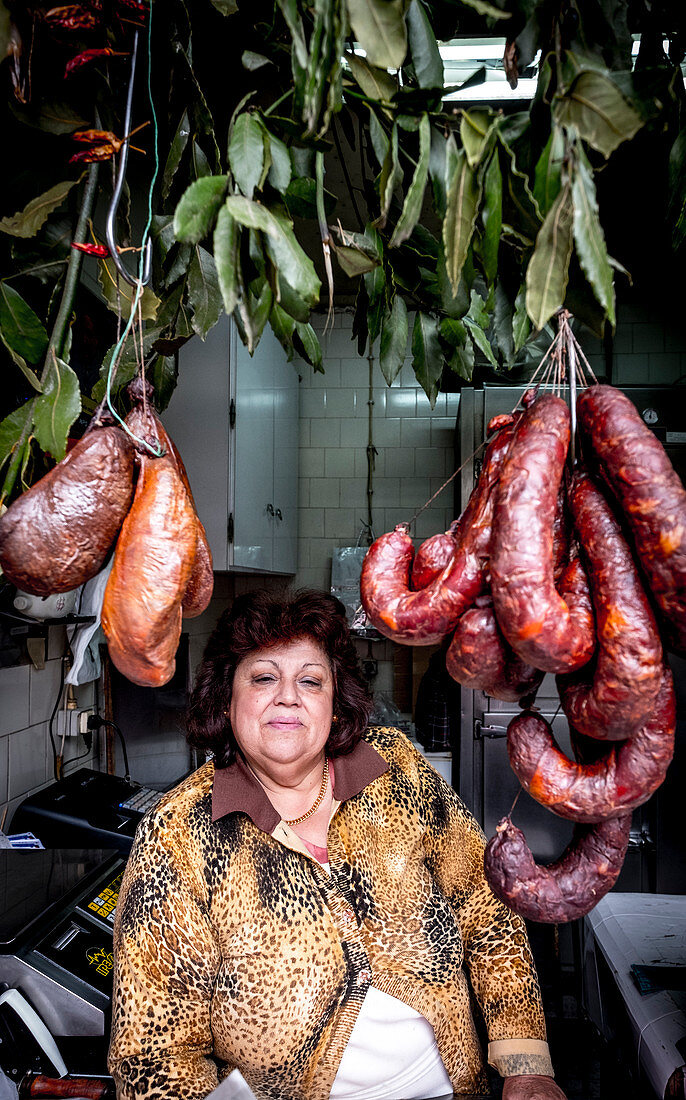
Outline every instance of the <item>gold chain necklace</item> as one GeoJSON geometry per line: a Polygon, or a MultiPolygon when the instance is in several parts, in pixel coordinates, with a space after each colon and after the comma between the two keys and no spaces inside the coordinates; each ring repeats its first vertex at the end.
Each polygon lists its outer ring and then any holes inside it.
{"type": "Polygon", "coordinates": [[[284,819],[285,824],[291,827],[300,823],[314,814],[321,804],[325,796],[328,787],[329,773],[329,765],[328,758],[325,759],[322,781],[319,793],[312,807],[305,813],[295,819],[290,820],[284,819]]]}

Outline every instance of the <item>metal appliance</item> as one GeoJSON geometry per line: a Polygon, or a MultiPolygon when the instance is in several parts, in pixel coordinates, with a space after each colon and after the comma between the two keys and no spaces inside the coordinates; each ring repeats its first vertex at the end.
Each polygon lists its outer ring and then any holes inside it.
{"type": "Polygon", "coordinates": [[[114,850],[84,849],[20,851],[5,849],[0,850],[0,1064],[11,1080],[19,1081],[28,1072],[58,1077],[65,1073],[106,1074],[106,1055],[109,1033],[113,959],[113,922],[125,861],[114,850]]]}
{"type": "Polygon", "coordinates": [[[29,796],[17,808],[8,831],[12,833],[31,831],[38,837],[46,848],[65,848],[101,845],[115,850],[124,855],[129,854],[137,825],[145,812],[159,800],[162,792],[128,782],[123,778],[82,768],[63,779],[29,796]]]}
{"type": "MultiPolygon", "coordinates": [[[[686,731],[686,662],[670,656],[680,699],[676,752],[667,779],[655,796],[644,806],[634,812],[629,852],[616,889],[624,891],[677,893],[686,892],[686,866],[680,839],[683,830],[676,824],[686,777],[686,753],[682,748],[686,731]]],[[[490,838],[499,819],[509,812],[520,788],[508,761],[505,737],[508,723],[519,710],[514,704],[496,701],[479,692],[461,689],[461,717],[459,743],[454,752],[453,783],[490,838]]],[[[481,469],[479,458],[470,458],[485,437],[487,424],[494,415],[513,411],[526,387],[487,385],[482,389],[462,389],[456,429],[456,466],[465,465],[456,482],[455,515],[463,510],[481,469]]],[[[680,402],[675,400],[673,387],[627,387],[621,387],[636,405],[648,425],[660,439],[682,479],[686,478],[686,439],[680,402]]],[[[552,814],[522,791],[513,814],[514,823],[523,830],[536,860],[546,862],[561,854],[572,836],[572,824],[552,814]]],[[[537,705],[551,723],[562,749],[571,755],[567,721],[561,712],[554,677],[547,674],[537,696],[537,705]]]]}

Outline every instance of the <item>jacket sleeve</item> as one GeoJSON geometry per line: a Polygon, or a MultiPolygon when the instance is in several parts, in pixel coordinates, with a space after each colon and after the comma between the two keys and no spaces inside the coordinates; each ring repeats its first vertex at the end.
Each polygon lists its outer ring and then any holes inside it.
{"type": "Polygon", "coordinates": [[[203,878],[194,868],[189,835],[176,826],[171,815],[154,811],[140,823],[122,883],[114,927],[114,983],[109,1069],[116,1082],[118,1100],[179,1100],[203,1100],[218,1084],[217,1068],[211,1057],[210,1003],[221,956],[209,918],[203,878]]]}
{"type": "Polygon", "coordinates": [[[554,1076],[547,1043],[539,985],[523,920],[494,896],[485,878],[483,866],[485,838],[479,825],[456,793],[421,755],[417,754],[424,812],[426,816],[425,847],[427,864],[439,888],[454,909],[460,926],[468,972],[473,989],[482,1011],[489,1038],[488,1060],[503,1077],[530,1073],[554,1076]]]}

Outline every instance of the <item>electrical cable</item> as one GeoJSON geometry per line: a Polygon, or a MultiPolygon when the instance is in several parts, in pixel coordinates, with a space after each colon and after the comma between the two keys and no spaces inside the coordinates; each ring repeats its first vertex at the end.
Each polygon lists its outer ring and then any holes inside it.
{"type": "Polygon", "coordinates": [[[119,737],[121,744],[125,770],[125,780],[129,783],[131,782],[128,758],[125,741],[122,731],[117,724],[97,714],[89,716],[86,727],[90,730],[96,730],[102,725],[111,727],[119,737]]]}
{"type": "Polygon", "coordinates": [[[65,668],[66,655],[60,659],[61,670],[60,685],[58,692],[49,721],[49,734],[52,746],[54,766],[54,776],[55,780],[59,780],[58,769],[58,755],[53,732],[53,725],[55,716],[57,712],[64,688],[65,668]]]}

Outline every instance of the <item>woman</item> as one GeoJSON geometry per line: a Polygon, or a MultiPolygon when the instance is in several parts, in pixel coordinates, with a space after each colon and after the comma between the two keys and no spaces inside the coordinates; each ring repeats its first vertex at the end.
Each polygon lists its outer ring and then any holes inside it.
{"type": "Polygon", "coordinates": [[[240,598],[224,613],[208,645],[194,687],[188,720],[190,742],[214,757],[163,798],[139,826],[122,886],[115,925],[115,979],[110,1064],[120,1099],[202,1100],[233,1067],[238,1066],[257,1098],[272,1100],[376,1100],[488,1093],[483,1057],[470,1007],[469,977],[489,1035],[489,1059],[504,1078],[503,1100],[565,1100],[552,1078],[539,992],[523,923],[492,895],[482,875],[484,836],[457,796],[403,735],[392,729],[366,729],[370,706],[341,604],[333,597],[308,591],[280,600],[260,591],[240,598]]]}

